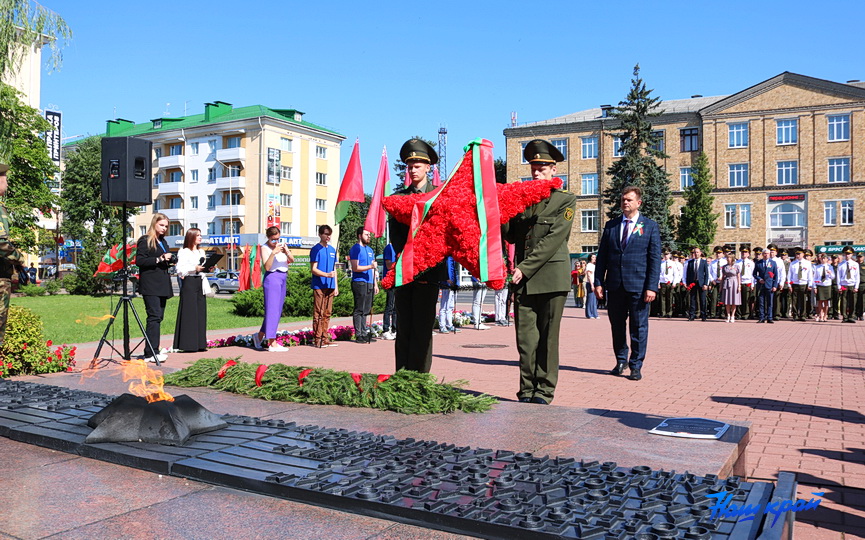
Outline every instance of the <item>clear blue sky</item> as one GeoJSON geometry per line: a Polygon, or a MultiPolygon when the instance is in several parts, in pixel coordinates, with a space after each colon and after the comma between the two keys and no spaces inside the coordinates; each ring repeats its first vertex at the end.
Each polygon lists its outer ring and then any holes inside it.
{"type": "Polygon", "coordinates": [[[139,122],[162,116],[202,113],[204,103],[220,99],[238,106],[257,105],[304,110],[306,119],[344,134],[341,171],[347,162],[354,140],[359,137],[366,190],[371,193],[384,144],[392,162],[404,140],[416,134],[435,140],[440,125],[448,128],[448,167],[455,165],[464,143],[480,136],[494,142],[497,156],[504,156],[504,130],[515,110],[520,123],[546,119],[621,100],[628,90],[633,65],[639,62],[645,81],[663,100],[734,93],[785,71],[836,81],[865,78],[865,58],[861,28],[865,7],[861,0],[814,3],[801,1],[655,2],[512,1],[354,2],[179,0],[170,1],[44,0],[42,4],[63,16],[74,33],[60,71],[43,75],[42,106],[64,111],[64,136],[103,133],[107,119],[119,117],[139,122]]]}

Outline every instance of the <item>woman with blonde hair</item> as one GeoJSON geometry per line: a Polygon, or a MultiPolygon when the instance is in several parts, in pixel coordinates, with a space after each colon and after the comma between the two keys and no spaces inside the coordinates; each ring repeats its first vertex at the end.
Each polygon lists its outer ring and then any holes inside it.
{"type": "Polygon", "coordinates": [[[139,291],[144,302],[147,316],[145,332],[146,336],[144,354],[145,360],[151,362],[167,360],[167,354],[160,354],[159,342],[160,338],[160,326],[163,319],[166,302],[173,294],[168,269],[176,260],[164,238],[168,228],[168,217],[161,213],[154,213],[148,232],[138,240],[135,263],[139,269],[139,291]]]}

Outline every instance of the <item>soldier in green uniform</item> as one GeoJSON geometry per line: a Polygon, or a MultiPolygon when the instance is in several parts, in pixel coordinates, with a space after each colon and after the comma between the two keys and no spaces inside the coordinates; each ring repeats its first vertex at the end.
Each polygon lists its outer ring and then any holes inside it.
{"type": "Polygon", "coordinates": [[[863,321],[863,315],[865,315],[865,253],[859,252],[857,255],[857,259],[860,269],[860,274],[859,272],[860,280],[859,289],[857,295],[856,313],[858,321],[863,321]]]}
{"type": "MultiPolygon", "coordinates": [[[[399,328],[395,341],[395,370],[406,369],[426,373],[430,372],[432,359],[432,331],[437,311],[436,307],[439,291],[439,282],[448,280],[447,270],[443,261],[436,266],[421,273],[411,282],[395,289],[395,307],[399,328]]],[[[406,174],[411,183],[394,191],[393,195],[407,195],[432,191],[435,187],[428,180],[428,174],[432,166],[439,160],[433,148],[420,139],[412,139],[404,143],[400,151],[400,157],[406,165],[406,174]]],[[[397,254],[401,253],[408,239],[409,227],[392,218],[389,221],[390,240],[397,254]]]]}
{"type": "MultiPolygon", "coordinates": [[[[576,197],[572,193],[554,189],[549,198],[529,207],[503,227],[503,234],[508,242],[515,244],[515,268],[511,283],[515,294],[515,317],[517,345],[520,357],[520,385],[517,397],[522,402],[549,404],[553,399],[558,376],[559,358],[559,329],[565,303],[571,285],[568,242],[575,213],[576,197]]],[[[556,171],[556,163],[564,160],[562,153],[549,142],[537,139],[528,143],[524,150],[524,158],[530,163],[533,179],[552,179],[556,171]]]]}
{"type": "MultiPolygon", "coordinates": [[[[20,266],[23,261],[23,256],[9,240],[10,228],[8,214],[4,205],[0,202],[0,346],[4,339],[11,294],[11,278],[15,267],[20,266]]],[[[8,187],[7,180],[8,165],[0,162],[0,196],[5,196],[8,187]]]]}

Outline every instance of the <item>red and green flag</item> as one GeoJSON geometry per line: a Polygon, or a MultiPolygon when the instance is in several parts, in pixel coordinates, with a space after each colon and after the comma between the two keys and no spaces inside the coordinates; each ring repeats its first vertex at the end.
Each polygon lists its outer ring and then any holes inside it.
{"type": "Polygon", "coordinates": [[[375,190],[372,197],[371,202],[365,222],[364,228],[376,237],[381,237],[385,235],[386,227],[386,213],[382,203],[389,181],[389,166],[386,151],[386,147],[384,147],[382,153],[379,172],[377,178],[375,190]]]}
{"type": "Polygon", "coordinates": [[[335,210],[335,223],[340,223],[348,214],[350,206],[350,202],[364,202],[365,198],[363,188],[363,180],[359,154],[359,140],[356,139],[348,165],[342,180],[335,210]]]}
{"type": "MultiPolygon", "coordinates": [[[[119,270],[123,269],[123,254],[121,250],[121,244],[118,243],[110,248],[106,253],[100,262],[96,271],[93,277],[109,277],[119,270]]],[[[137,244],[126,244],[126,253],[128,265],[133,265],[135,257],[137,253],[137,244]]]]}

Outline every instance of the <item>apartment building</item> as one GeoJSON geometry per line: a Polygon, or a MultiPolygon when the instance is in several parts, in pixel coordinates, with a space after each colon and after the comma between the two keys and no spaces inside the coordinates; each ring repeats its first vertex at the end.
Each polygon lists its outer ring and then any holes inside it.
{"type": "Polygon", "coordinates": [[[220,267],[238,269],[239,247],[264,243],[264,231],[271,224],[278,224],[284,240],[302,256],[318,241],[317,226],[332,218],[339,187],[340,146],[345,137],[336,132],[304,120],[302,112],[292,109],[274,109],[259,105],[236,108],[225,102],[206,103],[204,113],[178,118],[159,118],[140,124],[121,119],[107,121],[106,137],[131,136],[149,139],[153,144],[153,203],[133,219],[136,236],[145,233],[154,212],[162,212],[169,217],[168,242],[173,247],[181,247],[186,230],[192,226],[201,229],[205,246],[227,255],[220,267]]]}
{"type": "MultiPolygon", "coordinates": [[[[669,174],[675,212],[683,206],[683,190],[692,183],[691,164],[701,150],[706,153],[711,167],[715,211],[720,215],[715,243],[734,247],[776,244],[783,247],[858,244],[865,243],[865,158],[865,83],[854,81],[839,83],[786,72],[734,94],[663,101],[659,104],[662,115],[651,121],[660,138],[659,147],[670,157],[659,162],[669,174]]],[[[533,138],[548,139],[565,153],[566,161],[558,165],[558,175],[566,181],[567,188],[579,197],[569,248],[573,252],[595,252],[606,217],[601,195],[609,180],[606,171],[621,154],[617,119],[611,117],[612,106],[606,105],[564,116],[505,129],[509,182],[530,180],[530,167],[522,158],[522,147],[533,138]]]]}

